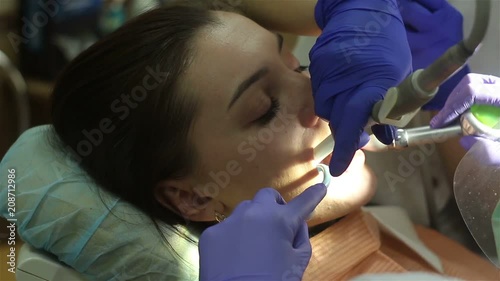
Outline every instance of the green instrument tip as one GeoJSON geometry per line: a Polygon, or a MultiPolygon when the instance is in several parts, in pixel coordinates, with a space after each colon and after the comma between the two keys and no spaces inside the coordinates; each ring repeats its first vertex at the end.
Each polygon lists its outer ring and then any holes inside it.
{"type": "Polygon", "coordinates": [[[471,111],[475,118],[476,118],[483,124],[489,127],[496,129],[500,129],[500,107],[493,106],[489,105],[476,105],[478,104],[471,106],[471,111]]]}

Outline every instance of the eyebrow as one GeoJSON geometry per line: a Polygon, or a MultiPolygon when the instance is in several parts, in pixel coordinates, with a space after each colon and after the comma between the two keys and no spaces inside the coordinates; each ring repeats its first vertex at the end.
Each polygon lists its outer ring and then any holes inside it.
{"type": "MultiPolygon", "coordinates": [[[[264,77],[269,71],[268,67],[263,67],[253,74],[239,85],[234,94],[228,106],[227,110],[229,110],[232,106],[250,86],[258,81],[264,77]]],[[[283,46],[283,36],[280,34],[276,33],[277,42],[278,48],[278,52],[281,53],[283,46]]]]}

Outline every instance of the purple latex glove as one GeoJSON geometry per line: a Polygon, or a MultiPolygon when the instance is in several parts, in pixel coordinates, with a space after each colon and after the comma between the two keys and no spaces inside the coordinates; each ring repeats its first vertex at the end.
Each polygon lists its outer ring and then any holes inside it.
{"type": "Polygon", "coordinates": [[[318,0],[315,11],[315,19],[322,32],[309,54],[311,63],[310,70],[316,114],[329,122],[335,141],[334,152],[330,162],[330,173],[334,176],[339,176],[347,169],[357,149],[367,143],[368,137],[364,131],[375,103],[383,98],[389,88],[397,85],[411,73],[411,55],[406,36],[406,32],[395,0],[318,0]]]}
{"type": "MultiPolygon", "coordinates": [[[[456,87],[449,96],[442,110],[431,120],[430,125],[433,128],[438,128],[446,126],[458,119],[460,115],[467,111],[472,105],[477,104],[500,106],[500,78],[494,76],[471,73],[465,76],[456,87]]],[[[461,139],[461,144],[466,150],[470,149],[477,140],[477,138],[473,136],[466,136],[461,139]]]]}
{"type": "MultiPolygon", "coordinates": [[[[445,0],[399,0],[399,7],[403,21],[405,25],[412,56],[412,66],[414,70],[422,69],[427,67],[454,45],[463,40],[463,18],[460,12],[451,5],[445,0]]],[[[444,105],[450,93],[466,74],[470,73],[470,68],[466,65],[439,87],[439,91],[434,98],[421,108],[424,110],[440,110],[444,105]]],[[[373,132],[382,143],[389,144],[393,142],[396,128],[392,127],[380,128],[374,127],[373,132]]]]}
{"type": "Polygon", "coordinates": [[[472,105],[477,104],[500,106],[500,78],[494,76],[471,73],[465,76],[455,88],[450,95],[441,111],[431,120],[430,125],[433,128],[444,127],[457,119],[462,114],[468,110],[472,105]]]}
{"type": "MultiPolygon", "coordinates": [[[[462,14],[445,0],[399,0],[401,15],[405,24],[412,55],[413,66],[413,70],[425,68],[446,52],[446,50],[463,40],[463,19],[462,14]]],[[[432,100],[421,108],[425,110],[440,110],[443,106],[448,96],[454,88],[464,76],[470,72],[469,67],[467,65],[441,85],[439,91],[432,100]]]]}
{"type": "Polygon", "coordinates": [[[289,277],[300,281],[311,257],[311,248],[306,220],[326,194],[326,187],[322,184],[318,184],[309,188],[286,204],[276,189],[264,188],[257,193],[253,200],[240,203],[229,217],[222,222],[205,230],[202,234],[199,241],[200,263],[200,281],[233,280],[289,280],[289,277]]]}
{"type": "Polygon", "coordinates": [[[468,151],[474,146],[473,153],[482,160],[484,165],[488,165],[498,167],[500,167],[500,143],[487,139],[479,137],[471,136],[463,136],[460,141],[461,145],[468,151]]]}

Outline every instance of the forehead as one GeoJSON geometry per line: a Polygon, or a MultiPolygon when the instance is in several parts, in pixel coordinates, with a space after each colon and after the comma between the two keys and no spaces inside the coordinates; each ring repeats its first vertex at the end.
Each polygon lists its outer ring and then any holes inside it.
{"type": "Polygon", "coordinates": [[[222,12],[215,12],[220,22],[212,26],[203,29],[195,40],[194,51],[192,61],[185,73],[185,77],[189,85],[196,93],[200,93],[202,102],[208,94],[211,100],[225,101],[229,102],[230,96],[241,82],[272,58],[271,52],[278,52],[275,35],[247,18],[234,13],[222,12]]]}

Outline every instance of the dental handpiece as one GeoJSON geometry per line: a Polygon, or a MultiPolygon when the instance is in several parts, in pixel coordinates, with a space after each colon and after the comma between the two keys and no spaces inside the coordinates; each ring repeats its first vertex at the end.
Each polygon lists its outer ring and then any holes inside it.
{"type": "Polygon", "coordinates": [[[434,129],[429,126],[420,127],[408,129],[398,129],[395,134],[392,147],[397,148],[404,148],[423,144],[436,143],[440,143],[450,138],[457,136],[465,136],[472,135],[496,141],[500,141],[500,108],[486,105],[474,105],[471,110],[468,111],[461,116],[459,124],[442,128],[434,129]]]}
{"type": "MultiPolygon", "coordinates": [[[[472,135],[500,142],[500,107],[485,105],[473,105],[470,110],[461,115],[459,120],[459,124],[437,129],[426,126],[407,129],[397,129],[393,137],[394,140],[392,144],[386,145],[377,140],[374,135],[370,135],[370,140],[363,150],[377,152],[385,151],[393,149],[401,149],[418,145],[434,143],[441,143],[453,137],[472,135]]],[[[333,152],[334,141],[331,135],[314,148],[314,159],[319,162],[333,152]]]]}
{"type": "MultiPolygon", "coordinates": [[[[407,129],[397,129],[393,137],[394,140],[392,144],[386,145],[380,142],[374,135],[370,135],[370,140],[362,149],[367,151],[378,152],[402,149],[415,146],[429,144],[441,143],[453,137],[471,135],[480,137],[500,142],[500,108],[495,108],[488,106],[478,106],[474,105],[472,109],[478,109],[474,112],[470,110],[460,117],[460,124],[436,129],[426,126],[407,129]],[[478,114],[483,112],[483,116],[478,114]]],[[[331,135],[314,148],[314,158],[317,163],[317,169],[323,176],[323,183],[328,187],[331,181],[331,177],[328,165],[319,163],[324,159],[333,151],[335,141],[331,135]]]]}
{"type": "Polygon", "coordinates": [[[398,129],[395,134],[393,144],[388,146],[393,148],[398,149],[414,146],[425,144],[434,143],[438,143],[443,142],[449,138],[462,135],[462,127],[458,125],[448,127],[439,129],[434,129],[429,126],[420,127],[408,129],[398,129]]]}
{"type": "MultiPolygon", "coordinates": [[[[377,140],[377,139],[374,135],[370,135],[370,139],[367,145],[362,148],[364,151],[378,152],[401,149],[424,144],[444,142],[446,140],[453,137],[463,135],[462,126],[460,125],[457,125],[439,129],[434,129],[429,126],[418,127],[409,129],[397,129],[394,135],[394,140],[392,144],[386,145],[377,140]]],[[[331,135],[320,143],[314,150],[314,159],[318,162],[326,158],[329,154],[333,152],[334,143],[335,143],[331,135]]]]}

